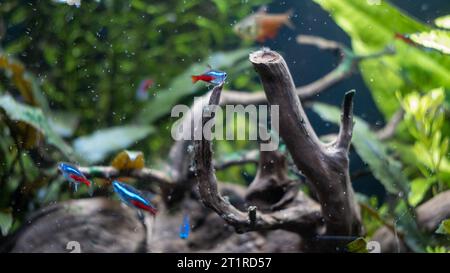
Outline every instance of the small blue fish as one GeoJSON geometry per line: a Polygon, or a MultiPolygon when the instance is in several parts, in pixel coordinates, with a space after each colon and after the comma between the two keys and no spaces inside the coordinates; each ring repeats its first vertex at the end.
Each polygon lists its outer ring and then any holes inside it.
{"type": "Polygon", "coordinates": [[[157,210],[150,201],[150,198],[146,197],[143,193],[131,186],[127,184],[115,180],[112,184],[115,192],[117,193],[122,202],[129,206],[133,208],[140,209],[138,212],[141,218],[140,210],[144,210],[149,212],[153,215],[156,215],[157,210]]]}
{"type": "Polygon", "coordinates": [[[214,70],[210,68],[208,71],[200,75],[195,75],[191,76],[193,84],[200,80],[214,85],[219,85],[223,83],[226,79],[227,77],[227,73],[222,71],[216,70],[214,70]]]}
{"type": "Polygon", "coordinates": [[[183,222],[180,226],[180,231],[179,235],[181,239],[187,239],[189,235],[190,229],[190,222],[189,215],[184,213],[183,222]]]}
{"type": "Polygon", "coordinates": [[[136,91],[136,99],[140,101],[145,101],[148,99],[149,95],[149,89],[153,86],[154,82],[152,79],[145,79],[143,80],[142,80],[137,90],[136,91]]]}
{"type": "Polygon", "coordinates": [[[69,181],[70,185],[73,187],[75,192],[78,190],[78,186],[80,183],[85,185],[89,187],[89,193],[92,197],[94,188],[92,182],[86,178],[84,174],[80,172],[77,168],[67,163],[59,163],[58,168],[62,173],[65,179],[69,181]]]}

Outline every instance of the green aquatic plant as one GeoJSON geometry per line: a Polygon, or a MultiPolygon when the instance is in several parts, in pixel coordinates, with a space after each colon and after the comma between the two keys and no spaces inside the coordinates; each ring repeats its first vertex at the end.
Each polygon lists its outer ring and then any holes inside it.
{"type": "Polygon", "coordinates": [[[365,0],[313,0],[330,13],[335,21],[351,38],[353,50],[358,54],[368,54],[376,52],[392,44],[397,52],[394,56],[386,56],[379,58],[366,60],[360,64],[360,69],[366,84],[371,90],[375,103],[387,119],[397,111],[400,106],[395,94],[396,91],[406,94],[414,90],[431,90],[440,86],[444,87],[447,91],[450,90],[450,56],[439,52],[428,51],[396,38],[397,35],[405,35],[415,33],[432,31],[431,27],[418,21],[395,7],[386,1],[381,1],[375,6],[365,0]]]}
{"type": "Polygon", "coordinates": [[[401,104],[405,112],[404,124],[408,131],[414,139],[414,143],[411,148],[411,152],[418,161],[417,168],[421,175],[414,178],[411,182],[411,191],[409,196],[409,200],[412,205],[416,205],[421,202],[428,190],[432,189],[433,193],[441,192],[449,187],[448,180],[448,174],[450,165],[447,156],[449,145],[449,137],[443,134],[444,130],[445,114],[444,106],[445,98],[445,94],[443,88],[431,90],[422,96],[416,92],[409,94],[401,99],[401,104]]]}

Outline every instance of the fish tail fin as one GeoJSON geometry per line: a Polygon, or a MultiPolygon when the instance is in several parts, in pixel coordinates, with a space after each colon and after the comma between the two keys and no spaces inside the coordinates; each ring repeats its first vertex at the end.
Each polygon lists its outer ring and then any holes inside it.
{"type": "Polygon", "coordinates": [[[287,26],[292,29],[295,29],[295,27],[291,20],[291,19],[294,14],[294,9],[290,9],[284,14],[286,15],[286,19],[284,23],[287,26]]]}
{"type": "Polygon", "coordinates": [[[158,211],[157,210],[157,209],[152,206],[149,206],[148,212],[149,211],[154,217],[156,215],[158,211]]]}
{"type": "Polygon", "coordinates": [[[200,80],[200,76],[193,75],[192,77],[191,75],[192,83],[195,83],[200,80]]]}

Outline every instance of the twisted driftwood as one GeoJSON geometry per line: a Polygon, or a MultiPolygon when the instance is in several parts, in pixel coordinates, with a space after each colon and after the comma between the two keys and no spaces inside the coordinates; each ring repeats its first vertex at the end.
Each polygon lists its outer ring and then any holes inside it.
{"type": "MultiPolygon", "coordinates": [[[[259,74],[269,103],[280,106],[280,134],[292,156],[297,167],[307,178],[319,199],[321,207],[322,217],[318,217],[317,211],[311,210],[312,202],[305,197],[303,203],[293,205],[287,208],[268,213],[259,211],[253,206],[249,207],[247,214],[237,209],[220,195],[217,189],[217,182],[212,161],[212,142],[206,138],[194,141],[194,155],[196,170],[195,174],[199,189],[201,199],[206,206],[212,209],[239,232],[255,230],[284,229],[296,232],[308,238],[313,234],[321,234],[318,221],[323,217],[326,225],[325,235],[342,236],[358,235],[362,233],[359,209],[355,201],[349,175],[348,151],[351,139],[353,126],[352,111],[352,102],[353,92],[348,92],[345,97],[342,109],[342,121],[338,137],[334,143],[327,145],[320,142],[309,122],[295,93],[295,88],[286,64],[280,55],[272,51],[263,50],[250,54],[250,60],[259,74]]],[[[213,119],[213,108],[219,104],[222,86],[218,86],[213,89],[209,102],[204,109],[202,124],[204,125],[213,119]]],[[[257,176],[252,184],[259,183],[261,177],[257,176]]],[[[260,166],[257,174],[261,174],[265,166],[260,166]]],[[[286,179],[278,174],[278,179],[282,183],[286,179]]],[[[260,158],[264,162],[264,155],[260,158]]]]}

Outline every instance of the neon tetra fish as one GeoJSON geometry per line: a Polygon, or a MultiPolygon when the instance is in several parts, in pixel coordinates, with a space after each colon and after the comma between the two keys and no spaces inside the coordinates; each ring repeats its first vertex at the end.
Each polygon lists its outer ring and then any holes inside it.
{"type": "Polygon", "coordinates": [[[181,225],[180,226],[180,231],[179,235],[181,239],[187,239],[189,235],[190,231],[190,221],[189,216],[188,214],[184,214],[183,219],[183,221],[181,225]]]}
{"type": "Polygon", "coordinates": [[[411,35],[407,34],[405,34],[395,33],[394,38],[400,40],[409,45],[422,50],[427,51],[432,51],[436,49],[432,48],[425,46],[422,44],[418,43],[411,38],[411,35]]]}
{"type": "Polygon", "coordinates": [[[293,12],[294,11],[290,10],[282,14],[268,14],[264,6],[255,13],[245,18],[241,21],[236,24],[233,28],[234,32],[239,36],[244,39],[255,40],[259,42],[263,42],[268,39],[272,39],[276,37],[280,28],[284,25],[294,29],[294,26],[290,20],[293,12]]]}
{"type": "Polygon", "coordinates": [[[200,80],[214,85],[219,85],[223,83],[226,79],[227,77],[227,73],[222,71],[210,69],[204,73],[200,75],[195,75],[191,76],[193,84],[200,80]]]}
{"type": "Polygon", "coordinates": [[[406,43],[410,45],[417,46],[417,44],[408,36],[410,35],[405,34],[395,33],[394,38],[400,40],[401,40],[406,43]]]}
{"type": "Polygon", "coordinates": [[[145,79],[141,81],[139,86],[137,90],[136,91],[136,99],[140,101],[144,101],[148,99],[149,95],[149,89],[153,86],[154,82],[152,79],[145,79]]]}
{"type": "Polygon", "coordinates": [[[150,201],[150,199],[146,197],[143,193],[131,186],[127,184],[120,182],[116,180],[112,184],[115,191],[122,202],[131,207],[138,209],[138,215],[142,218],[141,210],[146,211],[156,216],[157,210],[150,201]]]}
{"type": "Polygon", "coordinates": [[[70,185],[73,187],[75,192],[78,190],[78,186],[80,183],[85,185],[89,187],[89,193],[92,197],[94,188],[93,187],[93,183],[84,176],[85,175],[75,167],[69,164],[65,163],[59,163],[58,168],[62,173],[65,179],[69,181],[70,185]]]}

